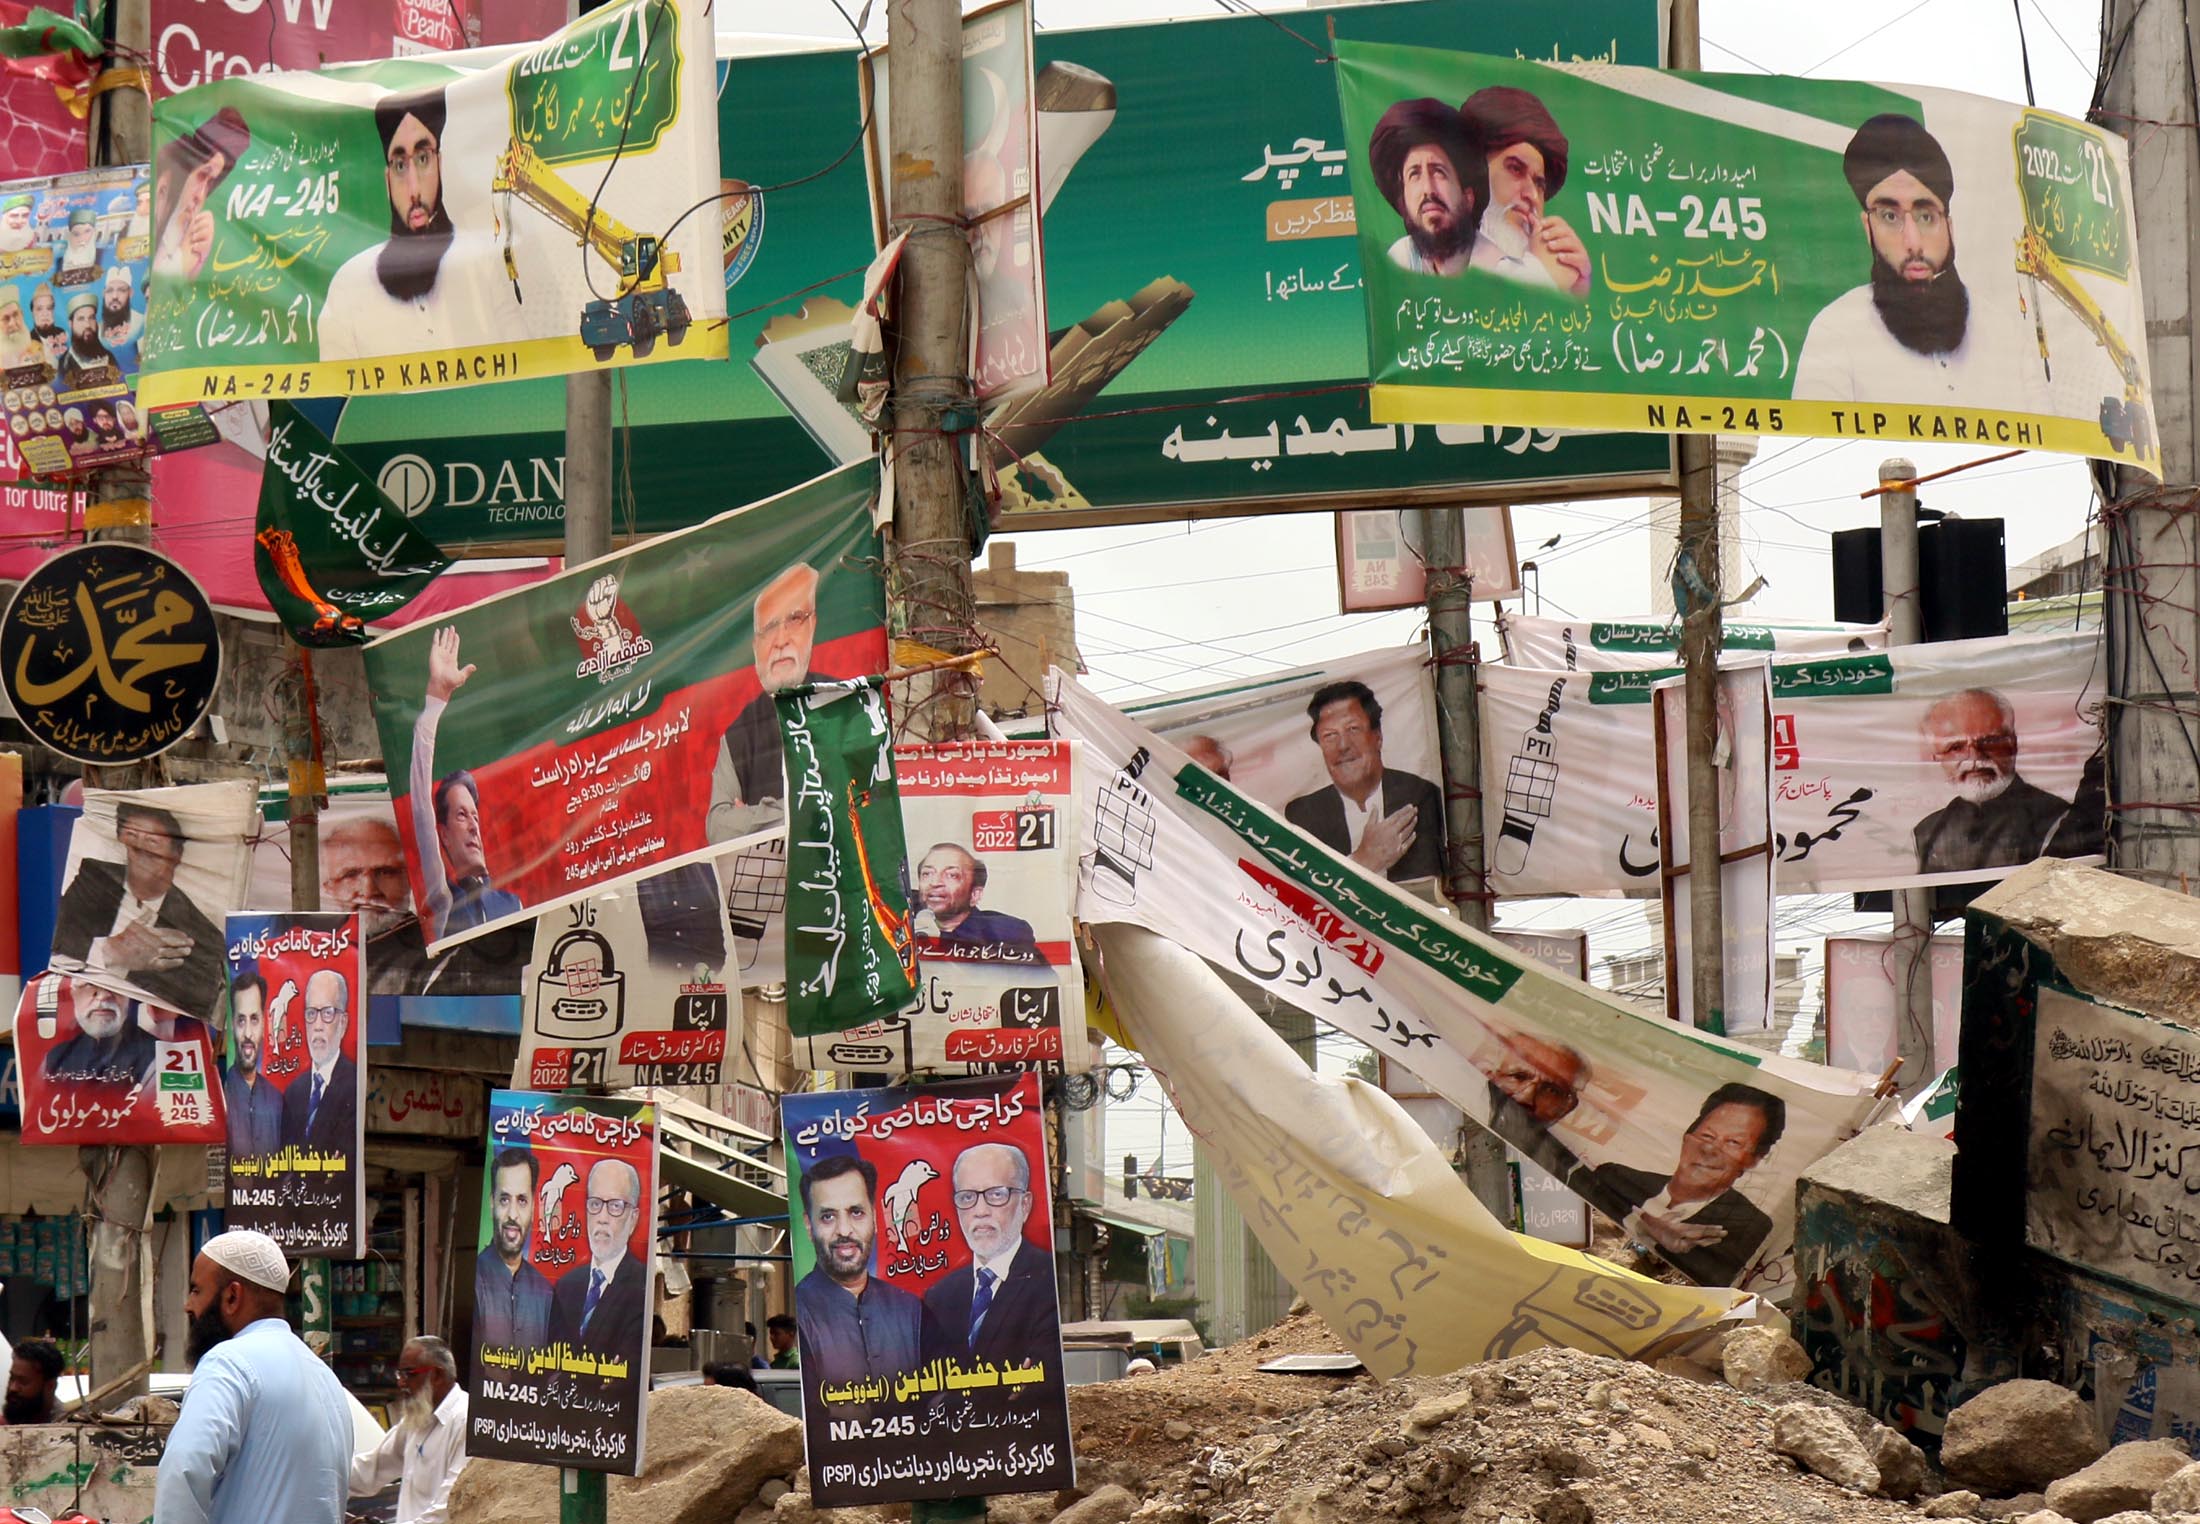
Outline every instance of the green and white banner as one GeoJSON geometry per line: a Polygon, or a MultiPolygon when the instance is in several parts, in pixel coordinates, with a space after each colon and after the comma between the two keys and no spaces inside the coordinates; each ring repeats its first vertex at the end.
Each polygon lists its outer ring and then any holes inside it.
{"type": "Polygon", "coordinates": [[[776,694],[788,781],[786,944],[788,1022],[794,1036],[807,1036],[859,1026],[899,1011],[916,993],[917,957],[907,902],[900,883],[906,852],[891,727],[877,679],[821,684],[776,694]]]}
{"type": "Polygon", "coordinates": [[[163,100],[155,111],[152,302],[141,347],[141,398],[156,409],[238,399],[404,393],[676,358],[723,358],[725,302],[718,249],[714,43],[702,0],[620,0],[532,46],[456,59],[411,58],[220,81],[163,100]]]}
{"type": "Polygon", "coordinates": [[[2092,455],[2157,469],[2127,147],[2112,131],[2042,111],[1947,91],[1785,77],[1700,75],[1341,41],[1337,46],[1378,423],[1473,423],[1978,443],[2092,455]]]}
{"type": "Polygon", "coordinates": [[[253,554],[257,581],[285,628],[299,644],[326,647],[365,642],[368,622],[394,615],[450,563],[437,546],[411,528],[405,516],[355,464],[289,402],[272,402],[253,554]]]}
{"type": "MultiPolygon", "coordinates": [[[[1496,621],[1506,663],[1518,667],[1572,671],[1610,671],[1678,666],[1681,623],[1673,616],[1615,620],[1579,620],[1526,615],[1500,610],[1496,621]]],[[[1885,625],[1751,623],[1729,620],[1722,625],[1721,648],[1725,653],[1838,654],[1884,649],[1888,643],[1885,625]]]]}

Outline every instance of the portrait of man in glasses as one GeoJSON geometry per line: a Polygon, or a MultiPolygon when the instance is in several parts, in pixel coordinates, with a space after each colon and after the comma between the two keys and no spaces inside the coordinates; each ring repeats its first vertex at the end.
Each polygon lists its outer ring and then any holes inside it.
{"type": "MultiPolygon", "coordinates": [[[[83,858],[59,901],[52,953],[56,969],[106,976],[176,1012],[205,1017],[218,1005],[224,982],[224,943],[212,920],[177,882],[190,845],[178,816],[165,809],[124,801],[115,806],[114,838],[124,857],[120,863],[89,855],[83,858]]],[[[90,822],[78,826],[79,831],[97,830],[90,822]]]]}
{"type": "Polygon", "coordinates": [[[775,578],[757,596],[754,611],[753,665],[761,689],[725,730],[715,756],[706,826],[709,841],[729,841],[774,826],[784,818],[785,786],[781,738],[774,695],[810,682],[812,652],[817,624],[818,571],[799,562],[775,578]]]}
{"type": "Polygon", "coordinates": [[[1925,758],[1938,764],[1955,794],[1946,805],[1920,820],[1914,830],[1919,873],[1942,873],[1993,869],[2028,864],[2055,843],[2056,855],[2086,855],[2099,850],[2100,826],[2071,820],[2071,802],[2026,781],[2018,772],[2019,739],[2014,708],[2000,693],[1974,687],[1938,700],[1927,711],[1919,728],[1925,758]]]}
{"type": "Polygon", "coordinates": [[[925,1292],[925,1307],[938,1348],[927,1353],[950,1356],[968,1366],[982,1360],[1003,1368],[1032,1360],[1058,1367],[1059,1316],[1052,1256],[1026,1238],[1024,1230],[1034,1204],[1031,1162],[1020,1148],[1004,1143],[980,1143],[961,1150],[951,1169],[952,1198],[958,1230],[970,1260],[949,1271],[925,1292]]]}
{"type": "MultiPolygon", "coordinates": [[[[351,1022],[351,982],[340,972],[324,969],[311,974],[305,983],[303,1019],[310,1070],[292,1077],[283,1096],[281,1142],[326,1154],[355,1155],[360,1141],[358,1122],[359,1074],[355,1060],[344,1051],[351,1022]]],[[[270,1009],[286,1004],[288,985],[270,1009]]]]}
{"type": "Polygon", "coordinates": [[[586,1178],[585,1225],[588,1261],[571,1268],[555,1283],[549,1321],[549,1340],[602,1356],[629,1360],[629,1377],[636,1379],[648,1292],[643,1261],[633,1250],[634,1231],[645,1222],[640,1174],[630,1163],[606,1158],[591,1165],[586,1178]]]}

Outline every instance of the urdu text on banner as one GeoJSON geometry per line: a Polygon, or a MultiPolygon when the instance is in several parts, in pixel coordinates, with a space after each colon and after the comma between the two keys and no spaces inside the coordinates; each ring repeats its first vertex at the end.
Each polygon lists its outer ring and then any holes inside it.
{"type": "Polygon", "coordinates": [[[2109,130],[2055,114],[1948,91],[1801,78],[1691,74],[1597,64],[1559,65],[1422,48],[1340,42],[1336,49],[1365,287],[1373,416],[1379,423],[1478,423],[1997,444],[2122,460],[2158,472],[2126,144],[2109,130]]]}
{"type": "Polygon", "coordinates": [[[155,107],[153,250],[155,296],[141,347],[141,396],[162,428],[198,404],[241,399],[422,391],[667,359],[725,357],[724,294],[718,255],[714,43],[706,6],[695,0],[625,0],[490,63],[417,58],[222,81],[174,96],[155,107]]]}

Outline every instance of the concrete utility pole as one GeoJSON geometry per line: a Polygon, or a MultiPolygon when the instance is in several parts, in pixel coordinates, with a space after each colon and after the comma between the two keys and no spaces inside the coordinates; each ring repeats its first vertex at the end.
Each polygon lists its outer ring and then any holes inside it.
{"type": "MultiPolygon", "coordinates": [[[[89,1213],[93,1219],[89,1296],[91,1345],[88,1387],[144,1361],[154,1353],[150,1303],[152,1190],[157,1154],[150,1146],[80,1148],[80,1164],[90,1184],[89,1213]]],[[[150,474],[142,462],[99,468],[87,483],[87,537],[151,545],[150,474]]],[[[96,96],[88,123],[89,168],[149,162],[151,153],[151,101],[143,83],[108,89],[96,96]]],[[[114,0],[109,12],[116,58],[148,58],[152,46],[151,0],[114,0]]],[[[110,790],[156,786],[164,775],[157,762],[87,770],[87,782],[110,790]]],[[[142,1377],[117,1396],[142,1394],[149,1386],[142,1377]]]]}
{"type": "MultiPolygon", "coordinates": [[[[1714,437],[1705,435],[1676,436],[1680,475],[1677,611],[1682,615],[1680,654],[1684,668],[1687,804],[1690,850],[1690,991],[1694,1026],[1714,1032],[1724,1032],[1724,940],[1718,780],[1713,758],[1717,743],[1717,699],[1722,587],[1714,437]]],[[[1669,59],[1672,69],[1700,69],[1700,21],[1697,0],[1672,0],[1669,59]]],[[[1667,978],[1678,979],[1681,971],[1669,968],[1667,978]]]]}
{"type": "MultiPolygon", "coordinates": [[[[1893,890],[1893,904],[1898,1026],[1898,1056],[1902,1059],[1901,1085],[1911,1091],[1929,1082],[1934,1075],[1935,1047],[1932,1012],[1931,941],[1934,929],[1932,888],[1915,887],[1893,890]]],[[[1917,500],[1914,484],[1893,488],[1890,483],[1913,483],[1917,470],[1911,461],[1900,457],[1886,459],[1879,466],[1880,494],[1883,606],[1889,625],[1889,647],[1917,644],[1922,638],[1917,500]]]]}
{"type": "Polygon", "coordinates": [[[2111,862],[2116,871],[2190,893],[2200,881],[2200,677],[2191,654],[2200,649],[2200,536],[2192,509],[2193,484],[2200,483],[2200,448],[2195,435],[2195,397],[2200,385],[2200,349],[2193,330],[2200,289],[2193,234],[2200,221],[2200,135],[2189,128],[2199,108],[2190,61],[2200,28],[2184,6],[2149,5],[2146,0],[2105,0],[2101,26],[2103,68],[2098,119],[2128,138],[2154,416],[2162,450],[2163,487],[2128,466],[2114,470],[2116,500],[2102,513],[2105,541],[2104,610],[2109,649],[2111,862]]]}
{"type": "MultiPolygon", "coordinates": [[[[892,0],[889,10],[889,234],[909,234],[900,266],[899,340],[893,385],[894,545],[890,616],[894,633],[955,655],[978,648],[972,578],[969,479],[962,450],[977,416],[968,367],[971,316],[967,296],[972,254],[963,216],[962,30],[958,0],[892,0]]],[[[910,680],[906,711],[918,736],[933,740],[959,739],[972,733],[977,682],[970,673],[944,669],[910,680]]]]}

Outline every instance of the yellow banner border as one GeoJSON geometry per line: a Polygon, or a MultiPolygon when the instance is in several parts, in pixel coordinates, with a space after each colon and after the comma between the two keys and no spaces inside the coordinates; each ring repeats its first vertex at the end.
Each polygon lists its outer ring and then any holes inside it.
{"type": "MultiPolygon", "coordinates": [[[[149,410],[199,403],[334,396],[406,395],[505,381],[548,377],[618,368],[596,359],[592,348],[575,335],[517,341],[508,345],[474,346],[347,360],[258,365],[224,365],[141,373],[138,382],[138,403],[149,410]]],[[[729,358],[728,326],[718,318],[697,318],[679,346],[669,345],[661,335],[649,355],[635,358],[626,350],[622,364],[650,364],[682,360],[723,360],[729,358]]]]}
{"type": "Polygon", "coordinates": [[[1370,389],[1371,419],[1376,424],[1469,424],[1671,433],[1728,434],[1868,440],[1889,445],[1940,443],[2047,451],[2138,466],[2159,476],[2162,466],[2157,442],[2146,456],[2113,444],[2099,425],[2034,414],[1936,405],[1831,402],[1697,395],[1558,392],[1376,383],[1370,389]]]}

